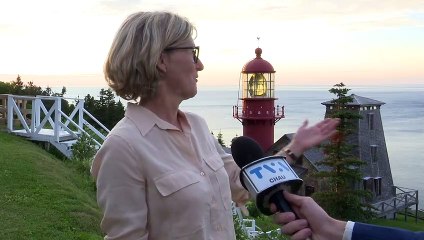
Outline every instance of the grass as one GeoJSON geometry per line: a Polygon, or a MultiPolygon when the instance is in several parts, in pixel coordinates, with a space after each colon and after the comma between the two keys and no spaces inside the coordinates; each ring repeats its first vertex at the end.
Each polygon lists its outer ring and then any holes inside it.
{"type": "Polygon", "coordinates": [[[19,137],[0,131],[0,214],[1,224],[0,239],[102,239],[102,234],[99,227],[101,213],[96,203],[95,196],[94,184],[88,176],[77,170],[75,163],[61,161],[34,144],[19,137]]]}
{"type": "Polygon", "coordinates": [[[371,224],[381,225],[382,226],[395,227],[409,230],[414,231],[424,231],[424,220],[418,219],[417,223],[415,222],[415,218],[413,217],[408,216],[406,222],[404,215],[398,214],[396,214],[396,219],[392,220],[380,219],[375,219],[370,221],[371,224]]]}

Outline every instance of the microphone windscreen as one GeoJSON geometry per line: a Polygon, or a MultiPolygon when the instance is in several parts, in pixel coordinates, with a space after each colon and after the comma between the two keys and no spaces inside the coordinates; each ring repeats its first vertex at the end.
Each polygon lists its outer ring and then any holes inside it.
{"type": "Polygon", "coordinates": [[[263,158],[264,153],[261,147],[256,141],[251,138],[245,136],[242,136],[238,137],[233,141],[231,145],[231,149],[232,155],[237,165],[241,168],[250,163],[259,159],[263,158]]]}

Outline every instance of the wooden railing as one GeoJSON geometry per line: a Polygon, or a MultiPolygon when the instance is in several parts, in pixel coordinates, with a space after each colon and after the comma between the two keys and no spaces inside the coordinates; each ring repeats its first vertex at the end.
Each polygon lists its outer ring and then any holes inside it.
{"type": "Polygon", "coordinates": [[[385,216],[389,214],[394,214],[399,211],[403,210],[404,211],[410,207],[414,205],[418,206],[418,190],[417,190],[395,186],[394,185],[395,197],[384,201],[378,202],[373,204],[374,210],[377,216],[381,217],[385,216]]]}

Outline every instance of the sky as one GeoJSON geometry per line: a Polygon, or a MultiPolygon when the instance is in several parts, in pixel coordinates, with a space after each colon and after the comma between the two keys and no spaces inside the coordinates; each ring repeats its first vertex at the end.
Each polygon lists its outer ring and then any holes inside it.
{"type": "Polygon", "coordinates": [[[147,0],[143,1],[129,0],[75,0],[71,1],[53,0],[0,0],[0,81],[13,81],[19,73],[24,82],[31,81],[40,86],[106,86],[102,72],[103,64],[114,36],[120,25],[129,14],[139,11],[167,10],[177,13],[188,18],[197,28],[196,45],[200,45],[200,56],[205,68],[199,75],[198,86],[219,86],[238,85],[242,68],[246,63],[255,57],[254,50],[259,46],[263,49],[262,58],[270,62],[276,71],[276,85],[333,85],[342,81],[347,85],[369,85],[424,84],[424,0],[364,0],[358,1],[336,0],[215,0],[147,0]]]}

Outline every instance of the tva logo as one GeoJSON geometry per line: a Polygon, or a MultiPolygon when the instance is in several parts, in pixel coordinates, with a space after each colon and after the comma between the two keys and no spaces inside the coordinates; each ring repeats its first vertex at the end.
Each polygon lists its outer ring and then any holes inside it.
{"type": "Polygon", "coordinates": [[[286,171],[290,171],[290,170],[286,165],[279,161],[275,162],[273,162],[261,165],[249,171],[249,174],[254,174],[260,179],[264,178],[263,177],[262,173],[276,173],[277,171],[282,172],[286,171]]]}

